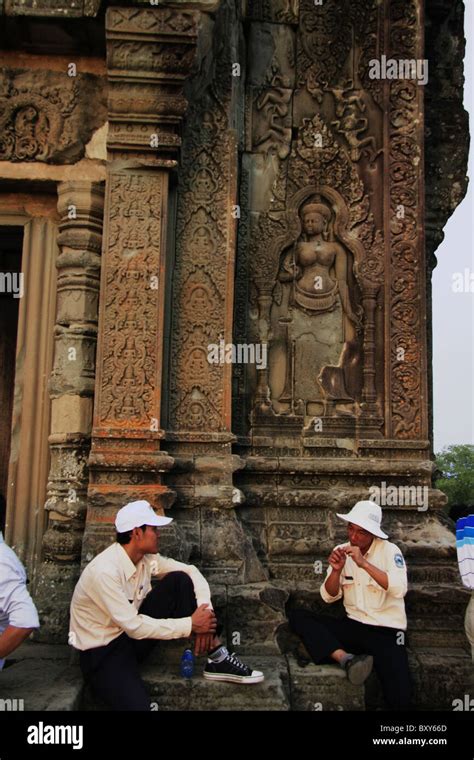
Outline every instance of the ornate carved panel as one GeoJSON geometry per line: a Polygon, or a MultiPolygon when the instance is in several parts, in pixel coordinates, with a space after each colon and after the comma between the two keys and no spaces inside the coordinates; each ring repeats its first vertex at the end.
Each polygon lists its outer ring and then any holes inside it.
{"type": "MultiPolygon", "coordinates": [[[[390,157],[390,232],[391,270],[390,343],[391,351],[390,388],[393,437],[407,439],[428,436],[426,413],[427,383],[426,330],[424,318],[425,300],[425,267],[423,221],[423,146],[421,128],[423,121],[423,103],[422,88],[414,81],[403,80],[390,83],[388,108],[390,157]],[[403,362],[398,359],[398,351],[403,348],[403,362]],[[405,210],[400,219],[396,212],[401,207],[405,210]]],[[[393,0],[390,4],[390,34],[389,45],[390,57],[396,59],[421,59],[423,54],[419,28],[419,8],[415,0],[393,0]]]]}
{"type": "MultiPolygon", "coordinates": [[[[423,440],[427,436],[424,379],[426,372],[426,348],[423,327],[423,289],[424,255],[422,229],[422,85],[402,73],[395,79],[374,73],[374,61],[423,58],[417,3],[329,0],[321,4],[299,0],[296,39],[296,85],[294,91],[277,76],[272,88],[248,85],[247,136],[241,203],[244,211],[239,233],[238,271],[247,281],[236,286],[236,303],[248,302],[246,329],[241,315],[235,315],[238,338],[258,341],[268,348],[269,366],[256,371],[237,367],[233,376],[241,394],[252,399],[251,431],[266,443],[269,438],[281,445],[285,436],[301,437],[308,446],[314,435],[339,437],[391,437],[423,440]],[[322,424],[321,430],[312,429],[315,420],[322,424]],[[286,120],[292,113],[292,129],[286,120]]],[[[238,400],[234,409],[251,411],[246,401],[238,400]]],[[[241,418],[238,423],[241,433],[247,427],[241,418]]],[[[252,64],[258,72],[264,64],[252,64]]]]}
{"type": "Polygon", "coordinates": [[[232,210],[236,200],[236,178],[237,140],[229,126],[230,108],[233,90],[232,64],[237,53],[224,37],[225,17],[228,12],[227,24],[232,24],[231,11],[223,8],[222,35],[217,35],[212,84],[195,84],[205,94],[190,107],[184,139],[182,165],[179,176],[176,245],[176,262],[173,285],[174,299],[172,325],[169,421],[172,437],[190,436],[198,438],[230,431],[230,397],[231,369],[229,364],[213,364],[208,361],[208,346],[221,340],[230,341],[232,332],[233,272],[236,220],[232,210]]]}
{"type": "Polygon", "coordinates": [[[163,239],[162,222],[166,220],[166,186],[162,175],[113,172],[110,177],[107,193],[107,219],[105,241],[107,252],[103,268],[104,299],[101,332],[101,368],[96,405],[96,424],[98,428],[108,427],[150,431],[152,418],[159,419],[160,389],[157,384],[156,366],[161,341],[158,336],[160,281],[160,256],[163,239]]]}
{"type": "Polygon", "coordinates": [[[78,74],[74,77],[51,71],[35,70],[31,71],[11,70],[3,73],[0,83],[0,160],[19,161],[42,161],[50,163],[73,163],[82,158],[85,146],[96,129],[103,125],[107,118],[105,103],[104,82],[101,78],[88,74],[78,74]]]}

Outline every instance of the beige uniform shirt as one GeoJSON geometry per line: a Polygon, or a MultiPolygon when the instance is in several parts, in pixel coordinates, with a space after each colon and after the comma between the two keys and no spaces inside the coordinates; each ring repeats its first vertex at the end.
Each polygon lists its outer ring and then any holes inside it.
{"type": "MultiPolygon", "coordinates": [[[[325,580],[320,589],[321,596],[325,602],[332,603],[342,598],[348,617],[366,624],[395,628],[399,630],[406,630],[407,624],[404,599],[407,589],[407,573],[405,561],[398,547],[385,539],[375,538],[364,557],[374,566],[387,573],[389,585],[386,591],[363,569],[358,566],[348,555],[340,577],[340,591],[335,597],[329,595],[325,587],[325,582],[333,569],[329,566],[325,580]]],[[[344,543],[335,548],[346,547],[350,544],[344,543]]]]}
{"type": "Polygon", "coordinates": [[[187,573],[193,581],[197,605],[211,602],[209,584],[195,566],[189,565],[155,554],[145,555],[135,566],[122,545],[115,543],[94,558],[85,568],[75,588],[71,603],[69,643],[80,651],[106,645],[125,631],[133,639],[172,639],[190,636],[192,628],[191,617],[163,619],[157,619],[139,613],[138,609],[151,588],[151,575],[160,577],[169,572],[178,571],[187,573]]]}

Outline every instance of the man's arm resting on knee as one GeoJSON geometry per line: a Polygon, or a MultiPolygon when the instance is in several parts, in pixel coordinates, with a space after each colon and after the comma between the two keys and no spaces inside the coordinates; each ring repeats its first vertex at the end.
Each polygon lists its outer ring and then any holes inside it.
{"type": "Polygon", "coordinates": [[[35,629],[33,628],[22,628],[10,625],[8,625],[6,629],[0,634],[0,659],[5,659],[10,654],[25,640],[26,640],[35,629]]]}
{"type": "Polygon", "coordinates": [[[111,620],[131,638],[136,639],[176,639],[190,636],[193,629],[193,621],[192,616],[180,618],[153,618],[144,614],[140,614],[134,605],[129,602],[120,578],[103,573],[94,579],[94,583],[88,588],[88,594],[94,603],[108,615],[111,620]]]}
{"type": "Polygon", "coordinates": [[[198,607],[203,604],[207,604],[212,608],[211,596],[209,584],[199,570],[193,565],[189,565],[170,558],[164,557],[157,553],[151,563],[152,575],[159,577],[170,572],[185,572],[191,579],[193,583],[196,598],[196,602],[198,607]]]}

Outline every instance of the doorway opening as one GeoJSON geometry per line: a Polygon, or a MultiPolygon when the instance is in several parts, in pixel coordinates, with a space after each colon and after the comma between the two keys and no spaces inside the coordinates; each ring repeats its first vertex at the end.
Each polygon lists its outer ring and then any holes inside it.
{"type": "Polygon", "coordinates": [[[15,381],[16,351],[20,299],[22,295],[22,253],[24,228],[13,226],[0,226],[0,233],[0,396],[0,493],[7,499],[8,483],[8,475],[11,441],[11,431],[15,381]]]}

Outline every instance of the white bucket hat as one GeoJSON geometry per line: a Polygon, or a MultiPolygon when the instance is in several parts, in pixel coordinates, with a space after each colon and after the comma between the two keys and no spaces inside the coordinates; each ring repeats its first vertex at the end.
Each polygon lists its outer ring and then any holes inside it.
{"type": "Polygon", "coordinates": [[[347,522],[349,522],[363,528],[375,536],[386,540],[389,536],[383,532],[380,527],[382,520],[382,511],[379,505],[372,501],[368,500],[364,500],[356,503],[348,514],[337,514],[338,517],[347,522]]]}
{"type": "Polygon", "coordinates": [[[164,517],[156,514],[148,501],[142,500],[130,502],[119,510],[116,516],[115,522],[115,526],[118,533],[126,532],[143,525],[158,526],[165,526],[172,522],[173,518],[164,517]]]}

